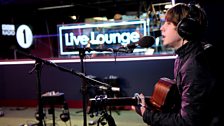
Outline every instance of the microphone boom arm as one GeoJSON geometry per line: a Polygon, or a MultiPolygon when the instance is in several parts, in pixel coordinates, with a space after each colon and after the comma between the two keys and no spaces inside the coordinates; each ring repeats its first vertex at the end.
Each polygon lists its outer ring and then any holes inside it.
{"type": "Polygon", "coordinates": [[[86,77],[84,73],[75,71],[72,69],[65,68],[54,63],[50,61],[41,59],[42,58],[39,58],[30,54],[28,54],[19,50],[16,51],[23,55],[31,59],[37,60],[36,61],[41,63],[41,62],[47,65],[52,66],[62,71],[70,73],[79,77],[83,79],[85,79],[91,82],[98,84],[98,85],[108,87],[106,88],[110,89],[113,87],[108,84],[103,82],[101,82],[99,81],[94,79],[87,76],[86,77]]]}
{"type": "Polygon", "coordinates": [[[78,51],[82,50],[90,52],[91,51],[104,52],[102,51],[112,52],[116,52],[114,53],[120,52],[125,53],[129,53],[133,52],[133,49],[125,48],[120,48],[116,49],[110,48],[101,48],[103,49],[92,48],[86,47],[88,48],[72,48],[67,50],[72,51],[78,51]]]}

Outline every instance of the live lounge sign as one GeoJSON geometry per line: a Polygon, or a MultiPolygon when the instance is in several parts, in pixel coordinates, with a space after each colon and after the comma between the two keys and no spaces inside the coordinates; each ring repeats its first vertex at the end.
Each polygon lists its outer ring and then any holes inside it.
{"type": "Polygon", "coordinates": [[[92,46],[96,46],[102,44],[112,45],[115,44],[125,45],[133,42],[137,42],[143,34],[144,37],[146,34],[146,21],[142,20],[136,20],[134,21],[110,22],[86,24],[61,25],[58,26],[60,55],[70,55],[77,54],[77,51],[69,50],[66,49],[69,47],[85,47],[89,44],[92,46]]]}

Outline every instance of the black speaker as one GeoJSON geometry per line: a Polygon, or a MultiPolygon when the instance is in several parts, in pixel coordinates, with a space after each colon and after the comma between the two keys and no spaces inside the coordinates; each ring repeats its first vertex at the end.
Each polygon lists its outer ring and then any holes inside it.
{"type": "Polygon", "coordinates": [[[70,115],[68,105],[65,101],[62,109],[62,113],[60,114],[60,118],[63,122],[67,122],[70,118],[70,115]]]}
{"type": "Polygon", "coordinates": [[[204,28],[204,26],[202,26],[198,19],[197,19],[199,15],[200,8],[195,5],[196,4],[191,3],[189,4],[188,4],[190,11],[189,9],[189,14],[178,23],[177,27],[177,31],[180,36],[184,39],[188,40],[192,40],[199,39],[201,36],[203,32],[204,28]]]}

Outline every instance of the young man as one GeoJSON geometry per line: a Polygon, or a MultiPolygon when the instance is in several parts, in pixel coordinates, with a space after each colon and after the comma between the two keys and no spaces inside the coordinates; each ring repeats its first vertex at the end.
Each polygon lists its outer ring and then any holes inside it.
{"type": "Polygon", "coordinates": [[[145,97],[142,93],[138,96],[140,100],[140,105],[135,107],[136,112],[142,117],[144,122],[151,126],[221,126],[222,117],[220,111],[221,113],[221,100],[217,100],[221,92],[220,86],[218,81],[220,76],[217,74],[218,70],[216,66],[218,66],[213,51],[215,50],[212,45],[202,42],[202,38],[207,26],[207,22],[206,15],[203,9],[196,5],[190,4],[178,3],[166,12],[165,21],[164,25],[160,28],[163,38],[163,45],[168,46],[174,48],[176,53],[178,56],[175,61],[174,68],[174,81],[175,81],[180,99],[175,100],[180,100],[178,110],[176,111],[161,111],[153,108],[153,106],[149,104],[146,104],[145,97]]]}

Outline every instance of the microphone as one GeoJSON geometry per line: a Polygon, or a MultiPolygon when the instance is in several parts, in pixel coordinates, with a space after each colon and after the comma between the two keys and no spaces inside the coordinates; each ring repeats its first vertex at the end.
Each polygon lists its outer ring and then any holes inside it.
{"type": "Polygon", "coordinates": [[[128,44],[120,48],[134,49],[139,46],[139,47],[143,48],[147,48],[152,46],[155,42],[155,38],[151,36],[146,36],[142,37],[139,41],[134,43],[128,44]]]}

